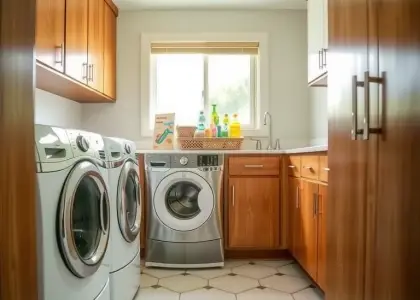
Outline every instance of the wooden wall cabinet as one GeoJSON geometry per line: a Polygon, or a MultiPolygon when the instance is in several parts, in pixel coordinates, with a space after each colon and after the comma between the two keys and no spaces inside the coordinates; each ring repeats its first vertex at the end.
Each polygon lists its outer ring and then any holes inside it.
{"type": "Polygon", "coordinates": [[[64,71],[64,61],[65,39],[65,0],[37,0],[36,25],[36,59],[56,70],[62,72],[64,71]]]}
{"type": "Polygon", "coordinates": [[[328,41],[328,0],[308,0],[307,18],[308,22],[308,79],[309,85],[326,85],[327,63],[328,41]]]}
{"type": "Polygon", "coordinates": [[[37,87],[47,91],[78,102],[115,102],[116,94],[116,18],[118,14],[118,10],[111,0],[38,0],[37,5],[37,87]]]}

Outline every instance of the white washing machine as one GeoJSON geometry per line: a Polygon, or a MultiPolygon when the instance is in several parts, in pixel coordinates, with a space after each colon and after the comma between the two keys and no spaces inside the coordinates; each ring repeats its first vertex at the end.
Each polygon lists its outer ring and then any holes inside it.
{"type": "Polygon", "coordinates": [[[141,191],[138,161],[135,154],[135,143],[123,139],[104,137],[105,146],[108,160],[108,169],[110,189],[111,223],[111,238],[110,236],[112,258],[110,271],[111,299],[116,300],[132,300],[140,287],[140,232],[141,210],[141,191]]]}
{"type": "Polygon", "coordinates": [[[41,125],[35,125],[37,176],[39,192],[38,215],[39,269],[39,299],[50,300],[110,300],[109,265],[107,253],[110,230],[110,212],[107,182],[108,178],[103,140],[100,135],[74,130],[69,130],[41,125]]]}

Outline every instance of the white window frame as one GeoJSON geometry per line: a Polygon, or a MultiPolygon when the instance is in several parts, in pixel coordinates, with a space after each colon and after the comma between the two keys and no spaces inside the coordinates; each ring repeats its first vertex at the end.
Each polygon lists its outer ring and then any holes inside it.
{"type": "MultiPolygon", "coordinates": [[[[264,112],[269,110],[269,73],[268,50],[268,34],[264,33],[208,33],[186,34],[157,34],[145,33],[141,35],[141,80],[140,84],[141,104],[141,133],[142,137],[151,137],[153,132],[150,126],[154,122],[153,115],[155,111],[156,80],[152,80],[156,75],[156,64],[150,51],[152,42],[199,42],[203,41],[212,42],[233,42],[237,41],[242,42],[250,41],[255,42],[259,42],[259,54],[252,58],[254,60],[251,64],[251,82],[255,82],[251,86],[251,118],[251,125],[243,126],[242,132],[245,137],[264,137],[268,136],[268,129],[262,123],[264,112]]],[[[207,115],[209,113],[210,105],[208,98],[208,94],[204,95],[204,108],[207,115]]],[[[205,69],[208,65],[207,58],[205,60],[205,69]]],[[[205,85],[207,84],[207,79],[204,77],[205,85]]],[[[206,85],[203,89],[208,92],[206,85]]],[[[207,74],[207,69],[204,73],[207,74]]]]}

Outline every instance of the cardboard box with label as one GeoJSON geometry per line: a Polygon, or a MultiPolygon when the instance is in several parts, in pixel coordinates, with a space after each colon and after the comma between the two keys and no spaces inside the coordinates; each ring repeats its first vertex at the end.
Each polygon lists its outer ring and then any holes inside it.
{"type": "Polygon", "coordinates": [[[170,113],[166,114],[155,114],[155,123],[153,141],[153,150],[170,150],[174,149],[174,129],[175,113],[170,113]]]}

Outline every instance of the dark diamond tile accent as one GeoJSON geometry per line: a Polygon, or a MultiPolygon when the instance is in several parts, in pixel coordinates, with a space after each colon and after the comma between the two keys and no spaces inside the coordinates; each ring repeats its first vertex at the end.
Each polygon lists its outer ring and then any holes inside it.
{"type": "Polygon", "coordinates": [[[206,286],[203,288],[209,290],[214,288],[210,286],[206,286]]]}
{"type": "Polygon", "coordinates": [[[281,273],[277,273],[274,275],[281,276],[286,275],[281,273]]]}
{"type": "Polygon", "coordinates": [[[262,290],[267,288],[263,286],[258,286],[257,288],[262,290]]]}
{"type": "Polygon", "coordinates": [[[151,286],[152,288],[157,289],[161,287],[160,285],[155,285],[151,286]]]}
{"type": "Polygon", "coordinates": [[[249,265],[255,265],[255,262],[249,262],[249,265]]]}
{"type": "Polygon", "coordinates": [[[230,276],[236,276],[238,274],[232,273],[227,274],[230,276]]]}
{"type": "Polygon", "coordinates": [[[190,274],[186,272],[186,273],[181,274],[184,276],[189,276],[190,274]]]}

